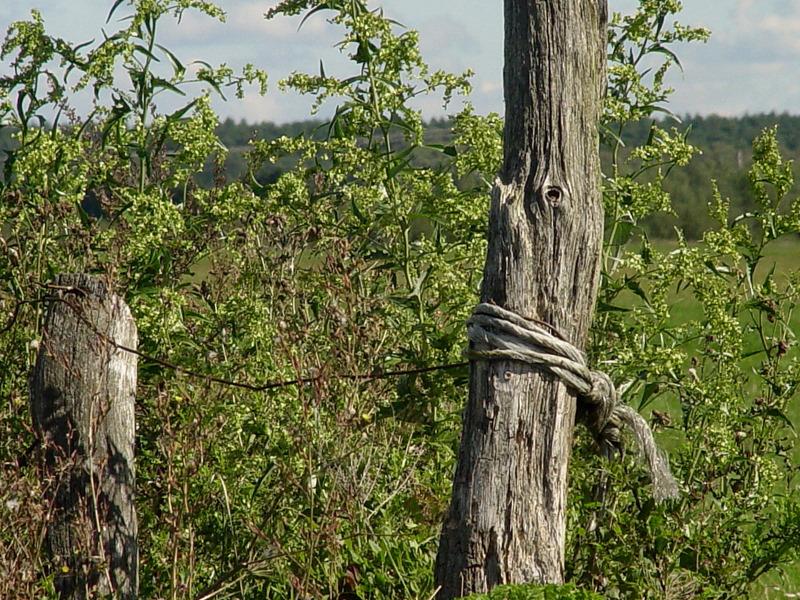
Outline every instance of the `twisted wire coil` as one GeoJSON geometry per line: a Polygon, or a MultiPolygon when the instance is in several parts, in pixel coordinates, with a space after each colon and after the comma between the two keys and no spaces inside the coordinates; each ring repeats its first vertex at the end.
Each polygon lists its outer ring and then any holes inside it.
{"type": "Polygon", "coordinates": [[[483,303],[477,306],[467,322],[467,332],[471,345],[462,354],[471,360],[511,360],[523,362],[548,371],[557,376],[577,394],[579,420],[585,424],[597,441],[604,456],[610,459],[621,446],[621,429],[627,427],[633,432],[648,468],[652,483],[654,499],[659,502],[679,497],[679,487],[671,472],[668,460],[656,445],[652,431],[643,417],[631,407],[621,403],[612,380],[606,373],[589,369],[583,352],[570,343],[552,334],[542,325],[493,304],[483,303]]]}

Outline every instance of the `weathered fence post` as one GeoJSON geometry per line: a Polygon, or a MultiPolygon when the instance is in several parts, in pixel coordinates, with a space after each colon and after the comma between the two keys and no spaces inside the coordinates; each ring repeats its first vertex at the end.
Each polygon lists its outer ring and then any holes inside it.
{"type": "MultiPolygon", "coordinates": [[[[584,346],[592,316],[598,278],[603,222],[597,126],[602,92],[605,87],[606,0],[505,0],[505,103],[504,160],[493,189],[481,301],[542,324],[549,332],[556,331],[577,350],[584,346]]],[[[449,513],[443,526],[435,573],[440,600],[486,591],[503,583],[562,583],[563,577],[568,467],[576,409],[575,395],[563,381],[535,365],[511,358],[492,360],[483,358],[471,361],[469,391],[449,513]]],[[[472,348],[488,354],[495,348],[474,342],[472,348]]]]}
{"type": "Polygon", "coordinates": [[[138,593],[138,557],[137,524],[134,502],[134,398],[137,376],[135,355],[119,347],[136,348],[137,330],[128,306],[99,279],[83,274],[62,274],[56,278],[31,383],[30,395],[33,424],[45,444],[45,474],[52,504],[52,516],[48,527],[47,542],[56,588],[62,598],[73,600],[109,595],[122,600],[134,600],[138,593]]]}

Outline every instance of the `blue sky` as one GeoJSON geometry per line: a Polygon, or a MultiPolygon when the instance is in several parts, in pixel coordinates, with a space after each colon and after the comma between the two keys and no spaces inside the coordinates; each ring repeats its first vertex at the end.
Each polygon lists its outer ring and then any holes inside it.
{"type": "MultiPolygon", "coordinates": [[[[676,48],[685,69],[671,78],[670,85],[676,89],[670,108],[677,113],[734,115],[774,111],[800,114],[800,2],[796,0],[685,0],[680,22],[709,28],[713,34],[708,44],[693,44],[676,48]]],[[[179,26],[164,27],[162,42],[185,62],[197,59],[215,63],[225,62],[235,68],[249,62],[269,72],[270,90],[265,98],[252,93],[243,101],[214,102],[220,116],[251,121],[268,120],[282,122],[306,119],[312,100],[278,92],[277,81],[294,70],[316,73],[323,58],[328,74],[349,75],[353,69],[333,47],[339,32],[320,14],[311,18],[298,32],[300,18],[265,21],[262,14],[276,3],[272,0],[221,0],[216,3],[228,12],[228,21],[224,25],[202,16],[187,14],[179,26]]],[[[423,56],[431,67],[461,72],[468,68],[474,69],[472,102],[479,112],[502,112],[502,2],[498,0],[371,0],[371,6],[383,5],[385,14],[420,32],[423,56]]],[[[104,24],[111,0],[10,0],[0,3],[0,29],[4,30],[12,21],[28,17],[31,8],[37,8],[43,13],[48,32],[76,42],[99,37],[101,29],[112,32],[114,23],[104,24]]],[[[437,98],[428,98],[418,104],[427,118],[444,114],[437,98]]],[[[636,4],[636,0],[610,0],[610,11],[629,12],[636,4]]]]}

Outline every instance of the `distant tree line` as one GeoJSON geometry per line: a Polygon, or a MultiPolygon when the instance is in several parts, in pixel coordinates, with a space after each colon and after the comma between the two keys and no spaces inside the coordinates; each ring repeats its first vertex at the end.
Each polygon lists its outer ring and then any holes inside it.
{"type": "MultiPolygon", "coordinates": [[[[705,116],[686,116],[672,126],[667,120],[660,123],[662,127],[675,127],[680,131],[688,131],[688,141],[703,153],[695,155],[686,167],[672,171],[665,179],[664,189],[671,194],[675,215],[665,214],[649,218],[646,224],[650,234],[657,238],[674,238],[674,227],[681,227],[688,239],[696,239],[713,224],[705,207],[712,198],[712,181],[716,181],[722,196],[730,199],[732,214],[739,214],[754,207],[749,191],[748,172],[752,162],[752,142],[766,128],[777,127],[780,149],[786,160],[797,160],[800,156],[800,116],[770,113],[737,117],[705,116]]],[[[641,121],[629,129],[626,144],[631,147],[642,144],[647,138],[650,126],[649,122],[641,121]]],[[[796,182],[789,197],[800,196],[800,187],[796,182]]]]}
{"type": "MultiPolygon", "coordinates": [[[[673,238],[675,227],[681,228],[688,239],[696,239],[713,224],[705,207],[712,197],[711,180],[716,181],[722,196],[730,198],[733,213],[738,214],[752,207],[747,176],[752,156],[752,141],[766,128],[777,126],[781,153],[789,160],[800,159],[800,115],[770,113],[737,117],[705,116],[685,116],[673,123],[666,119],[656,123],[663,128],[675,127],[680,132],[688,132],[687,140],[702,152],[693,157],[687,167],[670,172],[665,180],[664,189],[671,194],[674,214],[662,214],[648,218],[645,223],[648,233],[655,238],[673,238]]],[[[249,177],[246,153],[252,140],[272,140],[281,137],[309,136],[321,140],[327,134],[321,121],[311,120],[280,124],[268,122],[253,123],[229,118],[218,125],[217,135],[229,151],[222,165],[210,164],[195,180],[202,187],[210,186],[214,177],[222,176],[229,181],[249,177]]],[[[428,120],[425,132],[426,142],[439,145],[452,143],[452,122],[446,118],[428,120]]],[[[262,166],[252,175],[262,185],[273,182],[294,164],[292,158],[286,157],[273,164],[262,166]]],[[[642,120],[627,127],[623,139],[627,147],[634,148],[646,142],[653,121],[642,120]]],[[[416,151],[414,161],[419,166],[433,165],[443,161],[442,151],[427,151],[423,148],[416,151]]],[[[0,166],[3,162],[3,150],[13,147],[12,128],[4,128],[0,137],[0,166]]],[[[98,208],[89,197],[85,207],[89,213],[96,213],[98,208]]],[[[800,196],[800,186],[796,182],[789,197],[800,196]]],[[[402,136],[398,130],[397,141],[402,144],[402,136]]],[[[611,159],[607,154],[602,157],[606,163],[611,159]]]]}
{"type": "MultiPolygon", "coordinates": [[[[722,197],[729,197],[734,212],[747,210],[751,205],[747,177],[752,155],[752,141],[766,128],[777,126],[782,154],[789,159],[800,159],[800,115],[770,113],[737,117],[707,116],[683,116],[678,123],[665,119],[657,123],[660,127],[677,129],[688,134],[687,140],[703,152],[694,157],[686,168],[673,170],[666,178],[664,187],[671,195],[675,215],[663,214],[649,218],[646,223],[649,234],[655,238],[674,238],[674,227],[680,227],[688,239],[696,239],[712,225],[705,206],[712,196],[711,180],[716,180],[722,197]]],[[[323,138],[322,122],[313,120],[280,124],[268,122],[254,123],[228,118],[219,125],[217,133],[221,141],[230,150],[223,168],[227,179],[237,179],[247,174],[246,152],[250,141],[260,139],[272,140],[282,136],[292,137],[302,135],[323,138]]],[[[425,135],[427,143],[446,144],[451,142],[452,122],[446,118],[428,120],[425,135]]],[[[633,148],[646,142],[652,122],[644,120],[627,127],[624,140],[627,147],[633,148]]],[[[254,176],[263,184],[272,182],[292,164],[287,160],[260,169],[254,176]]],[[[442,161],[442,153],[419,151],[414,161],[421,165],[442,161]]],[[[198,183],[209,183],[214,172],[209,168],[198,183]]],[[[800,195],[800,186],[795,184],[794,195],[800,195]]]]}

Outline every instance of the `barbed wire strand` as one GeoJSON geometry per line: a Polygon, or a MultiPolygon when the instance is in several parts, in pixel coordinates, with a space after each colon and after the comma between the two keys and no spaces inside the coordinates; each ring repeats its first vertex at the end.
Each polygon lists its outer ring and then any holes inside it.
{"type": "MultiPolygon", "coordinates": [[[[543,368],[558,376],[565,384],[576,392],[583,409],[583,421],[595,437],[604,455],[609,459],[621,445],[621,428],[626,427],[632,430],[647,463],[653,485],[653,496],[658,502],[679,496],[678,485],[671,473],[667,458],[657,447],[652,432],[643,417],[631,407],[619,403],[617,392],[610,377],[602,372],[589,370],[584,353],[558,335],[552,327],[542,322],[525,318],[493,304],[483,303],[477,306],[467,322],[467,333],[471,346],[462,353],[468,360],[515,360],[543,368]]],[[[76,304],[61,296],[49,295],[37,300],[24,300],[17,302],[8,321],[0,333],[8,331],[17,319],[19,310],[23,305],[52,302],[63,302],[73,310],[80,321],[114,348],[135,355],[144,360],[192,377],[227,386],[257,392],[330,380],[368,381],[466,367],[470,362],[463,362],[408,369],[356,374],[323,374],[289,380],[273,381],[263,384],[252,384],[225,379],[185,368],[118,343],[97,329],[76,304]]],[[[87,291],[78,288],[58,286],[45,286],[64,294],[87,295],[87,291]]]]}
{"type": "MultiPolygon", "coordinates": [[[[104,341],[116,349],[135,355],[145,361],[159,365],[185,375],[226,386],[258,392],[331,380],[366,381],[383,379],[397,376],[421,374],[441,370],[450,370],[467,367],[470,363],[465,361],[440,365],[367,373],[345,374],[322,374],[288,380],[276,380],[261,384],[251,384],[218,377],[183,367],[118,343],[102,332],[85,316],[79,306],[63,297],[49,295],[37,300],[24,300],[17,302],[7,323],[0,331],[1,334],[11,329],[18,316],[19,309],[26,304],[35,304],[51,302],[61,302],[70,307],[81,322],[104,341]]],[[[80,288],[48,285],[47,287],[65,294],[74,294],[86,297],[89,292],[80,288]]]]}

